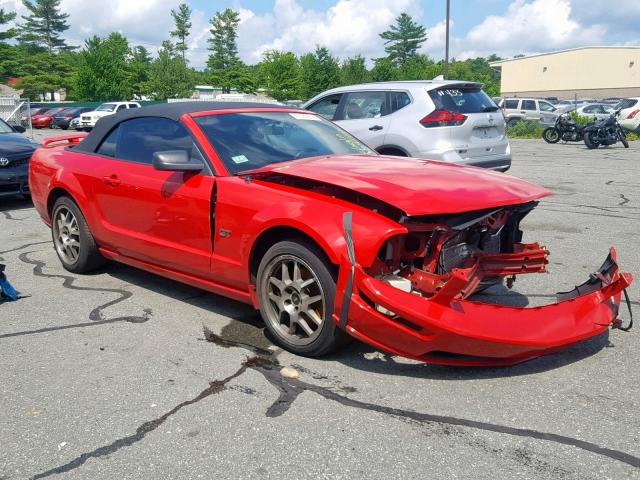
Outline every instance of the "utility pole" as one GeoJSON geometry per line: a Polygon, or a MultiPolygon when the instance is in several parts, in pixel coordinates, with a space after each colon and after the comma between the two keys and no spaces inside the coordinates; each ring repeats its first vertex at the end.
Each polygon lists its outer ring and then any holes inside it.
{"type": "Polygon", "coordinates": [[[449,61],[449,34],[450,12],[450,0],[446,0],[446,40],[445,53],[444,76],[444,80],[448,79],[449,61]]]}

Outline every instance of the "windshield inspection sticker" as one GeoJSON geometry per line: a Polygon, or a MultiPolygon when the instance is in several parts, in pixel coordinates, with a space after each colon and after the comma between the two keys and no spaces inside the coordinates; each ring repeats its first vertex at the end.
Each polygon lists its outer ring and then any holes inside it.
{"type": "Polygon", "coordinates": [[[293,117],[294,118],[301,120],[306,120],[321,121],[321,119],[315,115],[313,114],[290,113],[289,113],[289,115],[293,117]]]}
{"type": "Polygon", "coordinates": [[[242,155],[239,155],[231,157],[233,161],[237,164],[245,163],[249,161],[247,157],[246,156],[241,154],[242,155]]]}

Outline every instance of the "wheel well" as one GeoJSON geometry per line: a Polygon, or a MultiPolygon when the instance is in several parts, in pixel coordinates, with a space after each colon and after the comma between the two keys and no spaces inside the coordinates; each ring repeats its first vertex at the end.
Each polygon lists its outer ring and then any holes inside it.
{"type": "Polygon", "coordinates": [[[55,203],[58,199],[63,196],[67,196],[73,199],[73,197],[65,190],[61,188],[57,187],[52,190],[49,194],[47,201],[47,212],[51,218],[52,209],[55,203]]]}
{"type": "Polygon", "coordinates": [[[404,156],[406,157],[409,156],[406,152],[399,148],[395,147],[381,147],[377,149],[378,153],[382,154],[383,155],[404,156]]]}
{"type": "Polygon", "coordinates": [[[249,260],[250,278],[251,283],[255,285],[259,266],[264,255],[271,246],[283,240],[296,241],[296,240],[311,246],[315,247],[328,267],[335,279],[338,269],[337,265],[333,264],[323,249],[315,240],[305,233],[293,227],[281,226],[273,227],[260,234],[254,243],[251,252],[249,260]]]}

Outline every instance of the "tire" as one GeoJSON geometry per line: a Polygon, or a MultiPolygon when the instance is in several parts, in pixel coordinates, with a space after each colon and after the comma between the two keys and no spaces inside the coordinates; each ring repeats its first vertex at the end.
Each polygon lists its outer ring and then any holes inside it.
{"type": "Polygon", "coordinates": [[[599,147],[599,143],[597,141],[593,140],[592,139],[592,135],[596,132],[585,132],[584,137],[584,142],[588,149],[596,149],[599,147]]]}
{"type": "Polygon", "coordinates": [[[52,222],[52,238],[57,255],[65,269],[74,273],[86,273],[96,269],[104,264],[105,260],[99,252],[94,239],[79,208],[71,198],[64,196],[57,199],[53,207],[51,216],[52,222]]]}
{"type": "Polygon", "coordinates": [[[625,134],[623,130],[619,128],[618,132],[619,138],[624,147],[625,148],[629,148],[629,144],[625,134]]]}
{"type": "Polygon", "coordinates": [[[67,126],[62,125],[59,127],[63,130],[68,130],[69,127],[67,126]]]}
{"type": "Polygon", "coordinates": [[[542,136],[543,138],[547,143],[554,144],[559,142],[561,138],[561,136],[560,132],[557,128],[553,127],[548,127],[544,129],[542,136]]]}
{"type": "Polygon", "coordinates": [[[300,241],[282,241],[274,245],[266,252],[261,260],[257,275],[257,290],[261,315],[268,330],[277,344],[286,350],[298,355],[314,357],[322,356],[338,349],[349,341],[350,337],[335,324],[332,317],[336,286],[336,282],[322,253],[316,246],[300,241]]]}
{"type": "Polygon", "coordinates": [[[394,156],[407,157],[408,155],[404,152],[400,150],[392,148],[382,148],[377,152],[381,155],[387,155],[394,156]]]}
{"type": "Polygon", "coordinates": [[[89,132],[91,131],[91,128],[89,128],[86,127],[82,129],[84,130],[82,131],[89,132]]]}

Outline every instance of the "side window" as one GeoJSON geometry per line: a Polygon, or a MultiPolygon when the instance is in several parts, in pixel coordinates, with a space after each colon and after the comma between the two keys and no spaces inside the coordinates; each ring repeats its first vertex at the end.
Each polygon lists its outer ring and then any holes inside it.
{"type": "Polygon", "coordinates": [[[547,102],[539,101],[539,107],[541,111],[546,112],[551,112],[555,111],[555,107],[549,103],[547,102]]]}
{"type": "Polygon", "coordinates": [[[120,129],[119,125],[114,128],[102,142],[96,151],[96,153],[102,155],[114,158],[116,156],[116,152],[120,129]]]}
{"type": "Polygon", "coordinates": [[[527,110],[536,111],[536,104],[535,100],[523,100],[522,103],[521,109],[523,110],[527,110]]]}
{"type": "Polygon", "coordinates": [[[323,98],[311,105],[308,109],[309,110],[319,114],[330,120],[333,120],[342,96],[342,94],[335,94],[323,98]]]}
{"type": "Polygon", "coordinates": [[[393,113],[410,104],[411,100],[408,94],[404,92],[389,92],[389,99],[390,103],[389,108],[390,111],[387,113],[393,113]]]}
{"type": "Polygon", "coordinates": [[[517,109],[518,107],[518,100],[505,100],[504,104],[504,108],[507,109],[517,109]]]}
{"type": "Polygon", "coordinates": [[[385,107],[386,93],[378,91],[374,92],[368,91],[363,91],[359,92],[354,92],[346,94],[346,98],[343,116],[344,120],[356,119],[377,118],[386,115],[385,107]]]}
{"type": "Polygon", "coordinates": [[[151,164],[154,152],[172,150],[186,150],[190,157],[202,158],[191,137],[184,126],[172,120],[156,117],[143,117],[122,122],[119,127],[120,134],[117,139],[116,158],[141,163],[151,164]]]}
{"type": "Polygon", "coordinates": [[[116,112],[123,110],[127,108],[126,105],[122,104],[117,107],[116,112]]]}
{"type": "Polygon", "coordinates": [[[138,108],[138,105],[131,103],[132,104],[128,104],[128,107],[129,109],[138,108]]]}

